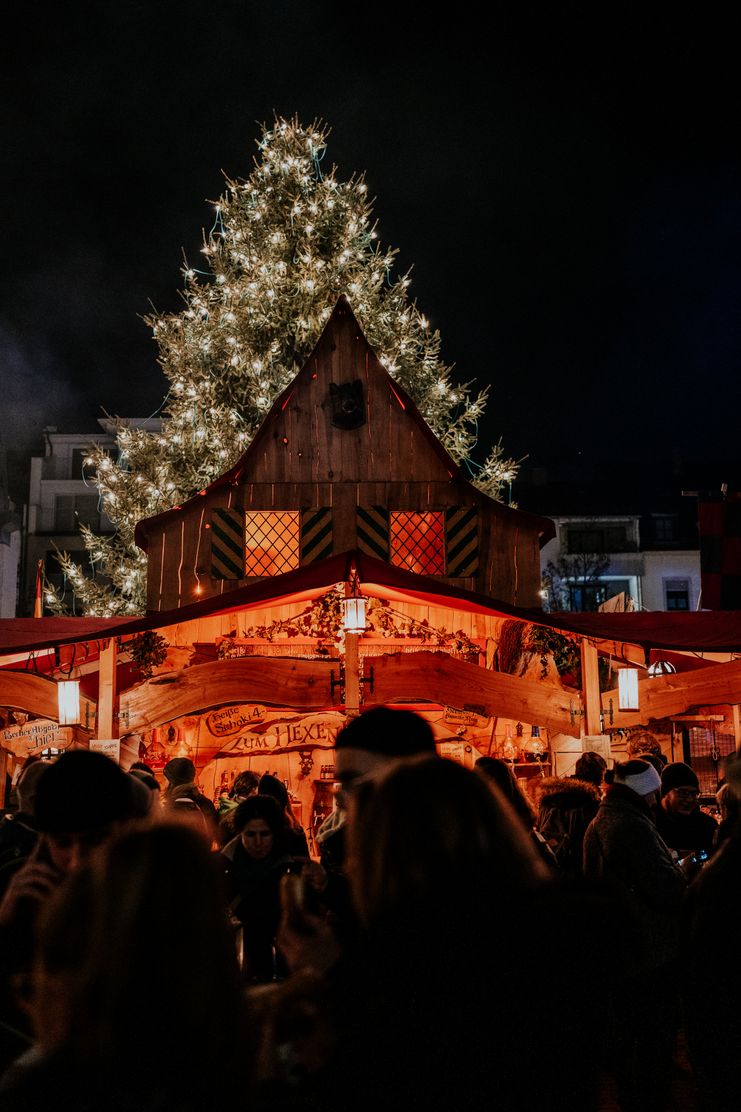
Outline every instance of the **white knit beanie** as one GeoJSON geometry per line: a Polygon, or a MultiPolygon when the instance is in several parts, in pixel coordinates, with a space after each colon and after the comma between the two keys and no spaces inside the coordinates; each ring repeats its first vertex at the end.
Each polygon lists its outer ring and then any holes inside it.
{"type": "Polygon", "coordinates": [[[625,785],[642,797],[661,790],[661,779],[656,769],[651,763],[640,760],[634,760],[629,763],[635,766],[642,765],[641,770],[624,776],[616,769],[613,783],[625,785]]]}

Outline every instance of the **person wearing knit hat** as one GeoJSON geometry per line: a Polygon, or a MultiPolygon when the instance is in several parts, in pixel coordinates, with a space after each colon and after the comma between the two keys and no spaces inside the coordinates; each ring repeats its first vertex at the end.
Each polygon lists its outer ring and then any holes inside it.
{"type": "Polygon", "coordinates": [[[714,819],[699,808],[700,791],[698,777],[690,766],[682,762],[673,762],[666,766],[661,775],[661,802],[656,814],[657,829],[666,844],[682,858],[703,850],[709,855],[713,851],[718,827],[714,819]]]}
{"type": "Polygon", "coordinates": [[[170,760],[165,766],[163,770],[167,785],[164,795],[163,805],[166,812],[192,822],[196,828],[202,829],[209,840],[214,842],[217,831],[217,813],[213,802],[203,794],[195,781],[196,773],[195,763],[189,758],[177,757],[170,760]]]}
{"type": "Polygon", "coordinates": [[[638,759],[615,765],[614,784],[622,785],[630,789],[645,801],[660,792],[661,786],[661,779],[655,767],[650,762],[638,759]]]}
{"type": "Polygon", "coordinates": [[[616,1029],[622,1031],[618,1067],[618,1084],[621,1108],[662,1108],[667,1106],[673,1059],[678,983],[676,971],[680,950],[680,915],[690,869],[689,862],[677,863],[656,829],[652,810],[661,790],[661,778],[651,763],[636,759],[615,764],[613,780],[584,836],[584,872],[586,879],[602,885],[616,900],[615,914],[625,913],[626,946],[631,963],[614,971],[624,991],[621,1000],[624,1011],[616,1016],[616,1029]]]}

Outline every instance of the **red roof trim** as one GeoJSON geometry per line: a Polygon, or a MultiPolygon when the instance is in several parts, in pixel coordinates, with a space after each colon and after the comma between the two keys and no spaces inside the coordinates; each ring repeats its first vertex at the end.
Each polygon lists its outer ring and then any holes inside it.
{"type": "Polygon", "coordinates": [[[47,647],[122,636],[181,623],[196,618],[315,597],[338,582],[345,582],[356,569],[360,591],[380,597],[395,595],[398,599],[411,602],[417,601],[479,613],[531,622],[581,636],[630,643],[648,648],[716,652],[741,651],[741,611],[602,613],[547,613],[534,609],[520,608],[449,584],[432,577],[417,575],[351,549],[277,577],[259,580],[225,594],[201,600],[171,611],[152,612],[143,617],[10,619],[0,620],[0,654],[28,652],[47,647]]]}

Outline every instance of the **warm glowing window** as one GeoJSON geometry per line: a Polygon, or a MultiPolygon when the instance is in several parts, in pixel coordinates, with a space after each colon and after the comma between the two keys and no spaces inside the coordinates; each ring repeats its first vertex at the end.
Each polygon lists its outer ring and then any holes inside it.
{"type": "Polygon", "coordinates": [[[390,539],[391,563],[395,565],[420,574],[437,575],[445,575],[445,551],[444,516],[442,512],[423,512],[391,511],[390,516],[390,539]]]}
{"type": "Polygon", "coordinates": [[[265,576],[281,574],[299,567],[300,557],[300,516],[298,511],[255,511],[245,513],[245,576],[265,576]]]}

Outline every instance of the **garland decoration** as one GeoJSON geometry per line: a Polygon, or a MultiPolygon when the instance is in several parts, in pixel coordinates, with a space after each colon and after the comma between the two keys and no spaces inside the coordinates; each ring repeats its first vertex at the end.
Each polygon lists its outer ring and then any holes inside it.
{"type": "MultiPolygon", "coordinates": [[[[343,610],[344,588],[335,587],[319,597],[306,609],[288,618],[244,628],[239,639],[259,638],[272,643],[281,638],[307,637],[340,647],[344,646],[343,610]]],[[[441,627],[434,627],[425,619],[417,619],[394,610],[377,599],[369,599],[367,609],[368,622],[365,633],[386,638],[409,638],[478,657],[482,648],[461,630],[450,632],[441,627]]],[[[220,659],[230,655],[236,638],[228,637],[221,640],[218,651],[220,659]]]]}

